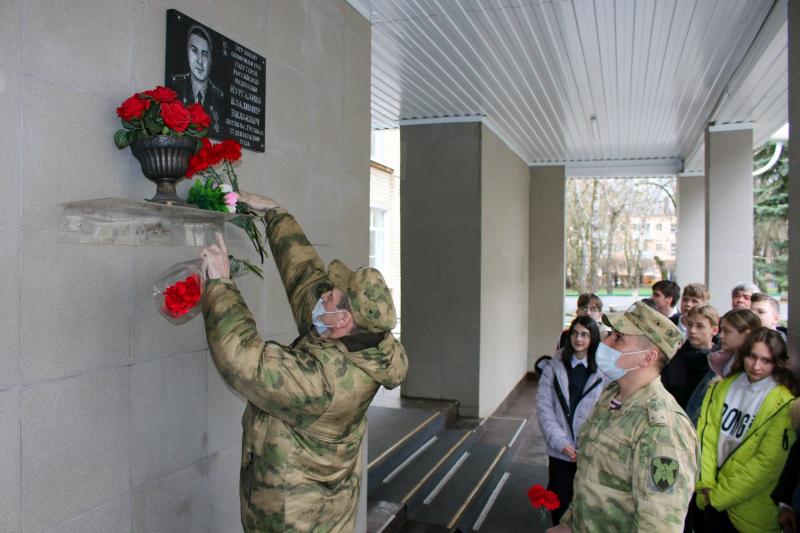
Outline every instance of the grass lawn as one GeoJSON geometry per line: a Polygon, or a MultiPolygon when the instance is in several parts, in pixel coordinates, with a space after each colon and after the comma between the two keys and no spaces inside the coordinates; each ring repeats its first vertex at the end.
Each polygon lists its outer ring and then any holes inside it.
{"type": "MultiPolygon", "coordinates": [[[[632,290],[629,288],[615,288],[611,295],[616,296],[632,296],[632,290]]],[[[639,288],[639,297],[645,298],[652,295],[652,291],[650,286],[643,286],[639,288]]],[[[565,290],[565,297],[577,297],[580,293],[575,290],[565,290]]],[[[610,295],[603,287],[596,292],[597,295],[601,297],[610,295]]]]}

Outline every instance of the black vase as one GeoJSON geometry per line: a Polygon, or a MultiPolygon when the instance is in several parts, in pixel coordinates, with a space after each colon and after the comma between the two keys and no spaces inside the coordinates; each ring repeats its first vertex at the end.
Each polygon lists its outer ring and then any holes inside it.
{"type": "Polygon", "coordinates": [[[190,137],[176,137],[161,135],[151,137],[136,140],[131,145],[132,154],[139,160],[144,176],[157,184],[157,193],[148,201],[166,204],[186,205],[186,203],[176,195],[175,184],[185,177],[190,157],[195,153],[197,146],[197,141],[190,137]]]}

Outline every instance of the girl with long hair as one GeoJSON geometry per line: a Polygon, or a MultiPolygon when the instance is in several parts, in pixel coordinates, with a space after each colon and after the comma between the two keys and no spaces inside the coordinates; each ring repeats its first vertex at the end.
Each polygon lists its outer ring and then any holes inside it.
{"type": "Polygon", "coordinates": [[[597,369],[595,355],[600,339],[600,331],[597,323],[591,316],[578,316],[571,324],[568,330],[568,342],[555,358],[546,362],[539,380],[537,395],[537,412],[539,424],[547,445],[549,460],[549,489],[558,495],[561,505],[551,516],[556,525],[572,499],[572,487],[576,469],[576,462],[579,458],[579,444],[576,438],[582,425],[592,410],[607,380],[597,369]]]}
{"type": "Polygon", "coordinates": [[[788,366],[789,360],[786,345],[778,332],[762,327],[752,332],[738,351],[730,375],[712,385],[705,396],[698,425],[701,453],[701,469],[696,485],[696,504],[702,511],[706,530],[717,532],[737,531],[746,532],[779,531],[778,509],[769,496],[776,485],[796,434],[792,427],[790,412],[797,386],[796,382],[788,366]]]}

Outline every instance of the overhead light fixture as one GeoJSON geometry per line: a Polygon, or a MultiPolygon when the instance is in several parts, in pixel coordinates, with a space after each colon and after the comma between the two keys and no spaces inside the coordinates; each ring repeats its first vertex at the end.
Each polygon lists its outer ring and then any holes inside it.
{"type": "Polygon", "coordinates": [[[777,142],[781,142],[785,143],[789,141],[789,125],[790,124],[786,123],[771,136],[770,139],[777,142]]]}
{"type": "Polygon", "coordinates": [[[593,136],[595,140],[599,140],[600,139],[600,135],[597,117],[596,115],[591,115],[590,117],[590,121],[592,129],[593,136]]]}

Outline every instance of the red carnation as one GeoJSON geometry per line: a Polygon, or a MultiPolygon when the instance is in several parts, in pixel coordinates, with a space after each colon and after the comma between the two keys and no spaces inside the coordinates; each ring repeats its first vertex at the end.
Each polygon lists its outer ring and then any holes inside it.
{"type": "Polygon", "coordinates": [[[225,140],[218,145],[219,154],[221,155],[222,159],[228,160],[229,162],[233,162],[238,161],[241,157],[241,145],[237,141],[233,140],[225,140]]]}
{"type": "Polygon", "coordinates": [[[210,165],[209,161],[207,157],[207,152],[201,151],[195,154],[190,158],[186,175],[187,179],[195,174],[207,169],[210,165]]]}
{"type": "Polygon", "coordinates": [[[178,132],[184,132],[187,128],[191,119],[191,115],[181,102],[161,103],[161,115],[166,126],[178,132]]]}
{"type": "Polygon", "coordinates": [[[528,497],[532,505],[537,508],[542,506],[543,502],[544,495],[547,491],[541,484],[536,484],[528,490],[528,497]]]}
{"type": "Polygon", "coordinates": [[[136,119],[140,119],[144,113],[144,112],[149,106],[149,100],[146,104],[138,95],[133,95],[122,103],[122,105],[116,109],[116,112],[119,117],[128,122],[136,119]]]}
{"type": "Polygon", "coordinates": [[[189,166],[186,175],[187,178],[206,169],[216,163],[212,163],[212,152],[214,151],[214,147],[210,141],[206,138],[201,138],[201,149],[191,157],[189,161],[189,166]]]}
{"type": "Polygon", "coordinates": [[[159,86],[154,89],[142,92],[148,96],[149,96],[159,103],[171,103],[177,99],[177,93],[173,89],[161,86],[159,86]]]}
{"type": "Polygon", "coordinates": [[[534,484],[528,491],[528,497],[533,507],[539,509],[544,513],[544,509],[552,512],[560,507],[560,502],[558,497],[554,492],[547,490],[540,484],[534,484]]]}
{"type": "Polygon", "coordinates": [[[208,128],[211,123],[211,118],[205,111],[202,106],[198,103],[194,103],[187,108],[190,114],[190,119],[191,123],[196,125],[202,128],[208,128]]]}
{"type": "Polygon", "coordinates": [[[550,511],[557,510],[560,506],[560,502],[558,496],[554,493],[548,490],[545,494],[543,504],[546,509],[550,511]]]}
{"type": "Polygon", "coordinates": [[[200,277],[196,274],[192,274],[183,281],[179,281],[168,287],[164,291],[164,304],[163,308],[170,317],[174,318],[180,318],[191,310],[201,300],[200,277]]]}

